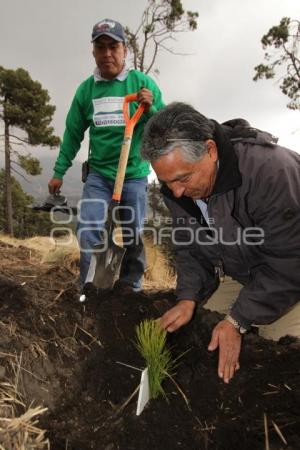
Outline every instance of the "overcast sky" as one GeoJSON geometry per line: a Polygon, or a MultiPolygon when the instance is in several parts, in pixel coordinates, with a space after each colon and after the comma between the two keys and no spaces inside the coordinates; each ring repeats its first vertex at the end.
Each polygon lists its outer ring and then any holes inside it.
{"type": "MultiPolygon", "coordinates": [[[[267,130],[280,137],[281,144],[300,152],[300,111],[291,111],[286,108],[287,99],[274,81],[253,82],[254,67],[263,61],[263,52],[260,42],[262,36],[284,16],[300,19],[300,0],[183,0],[184,8],[199,12],[198,27],[196,31],[178,35],[173,45],[174,50],[191,54],[187,56],[176,56],[166,53],[160,55],[156,65],[160,71],[159,77],[154,77],[161,89],[166,102],[177,100],[189,102],[202,113],[219,121],[240,117],[248,119],[253,126],[267,130]]],[[[65,118],[77,85],[92,73],[94,63],[91,53],[90,35],[94,24],[104,18],[113,18],[135,30],[140,21],[147,0],[8,0],[0,0],[0,64],[6,68],[22,67],[29,71],[33,79],[39,80],[50,93],[52,103],[56,105],[54,124],[56,133],[62,136],[65,118]]],[[[78,159],[83,159],[88,151],[85,143],[78,159]]]]}

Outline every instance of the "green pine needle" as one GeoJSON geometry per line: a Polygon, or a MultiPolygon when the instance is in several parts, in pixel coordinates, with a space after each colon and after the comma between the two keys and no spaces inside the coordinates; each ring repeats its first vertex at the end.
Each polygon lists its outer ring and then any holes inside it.
{"type": "Polygon", "coordinates": [[[136,345],[138,350],[145,360],[148,368],[150,396],[152,398],[156,398],[161,394],[165,396],[164,390],[162,387],[163,380],[170,375],[175,366],[175,362],[172,358],[170,350],[166,346],[166,337],[167,333],[160,325],[158,321],[152,320],[143,320],[136,328],[137,340],[136,345]]]}

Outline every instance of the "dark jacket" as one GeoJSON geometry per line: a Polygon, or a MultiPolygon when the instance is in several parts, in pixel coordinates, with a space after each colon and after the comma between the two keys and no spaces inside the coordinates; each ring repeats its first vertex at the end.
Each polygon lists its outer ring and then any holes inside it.
{"type": "Polygon", "coordinates": [[[221,126],[216,123],[215,141],[217,145],[219,157],[219,168],[213,191],[208,202],[208,212],[214,223],[208,227],[198,207],[191,198],[183,197],[176,199],[165,185],[162,189],[165,201],[173,216],[173,239],[175,246],[178,281],[177,280],[177,299],[189,299],[203,302],[208,299],[217,288],[219,283],[218,274],[222,271],[244,285],[237,298],[233,300],[231,315],[243,326],[248,328],[253,324],[266,324],[275,320],[285,313],[293,305],[300,300],[300,155],[277,145],[275,139],[269,134],[231,121],[221,126]]]}

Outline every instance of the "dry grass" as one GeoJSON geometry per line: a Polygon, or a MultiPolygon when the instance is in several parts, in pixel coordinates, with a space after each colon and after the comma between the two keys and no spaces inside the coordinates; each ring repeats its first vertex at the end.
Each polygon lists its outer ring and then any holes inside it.
{"type": "MultiPolygon", "coordinates": [[[[4,234],[0,234],[0,240],[16,247],[22,246],[31,249],[39,254],[39,262],[47,264],[63,266],[69,268],[72,272],[76,272],[79,259],[79,250],[77,241],[75,235],[68,243],[62,239],[58,239],[54,240],[49,237],[41,237],[39,236],[27,239],[20,239],[12,238],[4,234]]],[[[176,278],[166,258],[158,246],[154,246],[149,240],[145,239],[145,245],[147,261],[148,266],[145,275],[143,285],[143,289],[171,289],[175,287],[176,282],[176,278]]]]}
{"type": "Polygon", "coordinates": [[[5,234],[0,234],[0,239],[1,241],[14,246],[14,247],[18,247],[22,246],[36,251],[42,254],[46,253],[50,251],[55,247],[55,243],[49,238],[51,237],[37,236],[32,238],[24,239],[19,239],[11,237],[5,234]]]}
{"type": "Polygon", "coordinates": [[[25,410],[25,407],[15,395],[14,387],[7,383],[0,383],[0,450],[42,450],[50,448],[49,441],[45,437],[45,430],[41,430],[38,426],[37,416],[42,414],[48,409],[39,407],[27,409],[23,414],[19,415],[16,414],[16,408],[25,410]]]}
{"type": "Polygon", "coordinates": [[[176,282],[176,278],[174,273],[165,255],[163,254],[158,246],[154,246],[149,240],[145,240],[145,244],[146,254],[148,266],[144,277],[144,281],[143,285],[144,289],[170,289],[175,288],[176,282]]]}
{"type": "Polygon", "coordinates": [[[39,428],[38,423],[38,417],[45,412],[48,408],[36,407],[32,407],[26,408],[21,395],[18,391],[18,385],[20,370],[15,371],[15,381],[14,385],[8,382],[0,382],[0,450],[50,450],[50,445],[49,440],[45,438],[46,431],[39,428]]]}
{"type": "Polygon", "coordinates": [[[0,240],[16,247],[23,246],[38,253],[39,257],[38,258],[40,263],[55,265],[66,266],[73,269],[78,264],[79,258],[79,249],[75,235],[67,240],[60,238],[55,240],[49,237],[38,236],[26,239],[20,239],[12,238],[4,234],[0,234],[0,240]]]}

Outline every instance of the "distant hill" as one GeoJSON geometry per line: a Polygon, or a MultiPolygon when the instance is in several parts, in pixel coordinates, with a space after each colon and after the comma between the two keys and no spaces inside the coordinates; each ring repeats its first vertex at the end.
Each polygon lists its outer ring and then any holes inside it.
{"type": "MultiPolygon", "coordinates": [[[[34,204],[43,204],[48,194],[48,183],[53,174],[53,169],[57,155],[57,152],[44,150],[32,152],[33,156],[38,158],[43,169],[41,175],[36,176],[24,175],[26,179],[15,173],[12,174],[19,182],[21,185],[23,190],[34,198],[34,204]]],[[[64,178],[64,182],[62,188],[61,193],[67,197],[69,207],[70,206],[76,206],[81,197],[83,187],[83,183],[81,181],[81,167],[82,163],[80,161],[74,160],[71,168],[67,172],[64,178]]],[[[4,154],[0,152],[0,168],[4,168],[4,154]]]]}
{"type": "MultiPolygon", "coordinates": [[[[41,151],[38,155],[32,155],[39,158],[42,169],[43,169],[41,175],[36,176],[24,175],[27,181],[16,173],[12,174],[20,183],[25,192],[34,197],[36,204],[44,201],[48,194],[48,183],[53,173],[53,169],[56,158],[56,154],[52,156],[50,152],[46,153],[46,150],[44,155],[41,151]]],[[[74,160],[72,166],[68,171],[64,178],[64,181],[61,193],[67,197],[69,205],[73,205],[80,199],[82,190],[81,173],[81,162],[74,160]]],[[[0,154],[0,167],[4,168],[4,158],[3,154],[0,154]]]]}

